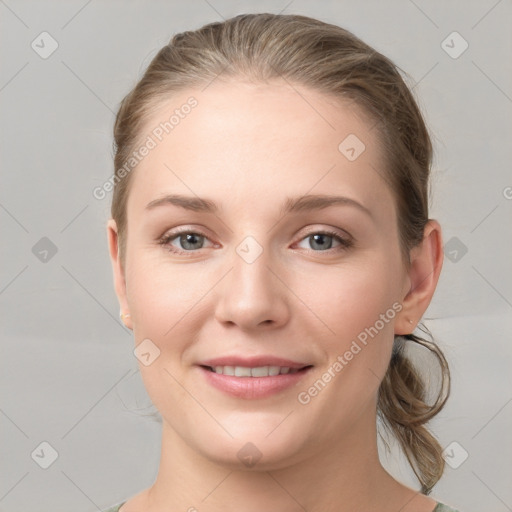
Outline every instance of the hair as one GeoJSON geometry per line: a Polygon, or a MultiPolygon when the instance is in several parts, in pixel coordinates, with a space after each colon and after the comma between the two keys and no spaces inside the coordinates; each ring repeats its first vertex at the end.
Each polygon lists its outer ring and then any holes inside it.
{"type": "MultiPolygon", "coordinates": [[[[196,30],[176,34],[154,57],[140,80],[121,102],[114,125],[115,181],[111,210],[112,217],[117,223],[120,260],[124,264],[127,232],[126,206],[132,175],[119,173],[144,136],[143,130],[151,114],[174,93],[198,86],[205,86],[214,80],[247,79],[260,83],[280,79],[353,103],[375,123],[384,158],[381,175],[387,182],[395,200],[400,248],[404,266],[410,267],[409,251],[423,240],[424,229],[428,219],[428,190],[432,151],[432,143],[419,107],[395,64],[347,30],[335,25],[301,15],[260,13],[239,15],[222,22],[210,23],[196,30]]],[[[440,444],[425,425],[442,409],[450,393],[450,376],[447,361],[438,346],[413,334],[396,336],[388,368],[379,388],[377,410],[379,416],[398,441],[421,485],[421,493],[428,494],[444,473],[444,461],[440,444]],[[405,352],[405,339],[429,349],[441,366],[442,382],[438,396],[432,405],[427,404],[427,387],[418,370],[405,352]]]]}

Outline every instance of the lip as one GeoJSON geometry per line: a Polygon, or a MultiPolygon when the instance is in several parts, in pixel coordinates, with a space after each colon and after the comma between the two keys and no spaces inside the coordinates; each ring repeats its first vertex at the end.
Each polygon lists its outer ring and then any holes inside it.
{"type": "Polygon", "coordinates": [[[303,369],[293,374],[281,374],[276,376],[260,377],[238,377],[218,374],[200,365],[199,369],[203,374],[209,384],[221,391],[237,398],[244,399],[262,399],[278,393],[292,386],[297,385],[300,380],[312,369],[312,366],[303,369]]]}
{"type": "Polygon", "coordinates": [[[208,366],[212,367],[219,366],[229,366],[252,367],[273,366],[288,367],[296,369],[300,369],[306,366],[310,366],[310,363],[303,363],[269,355],[264,355],[248,357],[243,357],[233,355],[235,356],[227,356],[211,359],[198,363],[201,366],[208,366]]]}

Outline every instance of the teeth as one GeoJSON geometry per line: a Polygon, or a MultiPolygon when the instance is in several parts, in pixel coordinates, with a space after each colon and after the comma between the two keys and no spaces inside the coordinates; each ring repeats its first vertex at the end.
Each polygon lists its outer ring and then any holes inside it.
{"type": "Polygon", "coordinates": [[[216,366],[212,368],[215,373],[239,377],[260,377],[275,376],[280,374],[297,373],[298,369],[292,369],[288,367],[271,366],[255,367],[254,368],[235,366],[216,366]]]}
{"type": "Polygon", "coordinates": [[[235,376],[238,377],[250,377],[251,375],[251,369],[246,367],[235,367],[235,376]]]}
{"type": "Polygon", "coordinates": [[[222,366],[218,366],[215,368],[215,372],[218,373],[222,373],[225,375],[234,376],[235,374],[235,367],[231,366],[227,366],[223,367],[222,366]]]}

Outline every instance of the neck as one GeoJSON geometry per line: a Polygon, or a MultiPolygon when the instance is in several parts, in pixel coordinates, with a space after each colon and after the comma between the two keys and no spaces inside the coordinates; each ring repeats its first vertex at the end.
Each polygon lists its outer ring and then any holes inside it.
{"type": "Polygon", "coordinates": [[[148,510],[169,510],[221,512],[246,512],[260,510],[278,510],[284,512],[296,512],[301,509],[310,512],[352,512],[357,509],[366,511],[405,510],[404,505],[414,499],[417,492],[398,483],[383,469],[378,456],[375,408],[363,414],[355,425],[334,443],[319,444],[313,455],[288,466],[268,470],[242,469],[235,465],[231,468],[217,464],[190,447],[164,420],[162,432],[162,451],[158,476],[148,494],[148,510]]]}

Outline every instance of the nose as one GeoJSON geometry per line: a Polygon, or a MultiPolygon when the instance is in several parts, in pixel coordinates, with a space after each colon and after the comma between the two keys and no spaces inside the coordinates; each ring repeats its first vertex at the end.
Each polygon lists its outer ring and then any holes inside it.
{"type": "Polygon", "coordinates": [[[291,293],[285,285],[286,279],[279,267],[268,256],[268,251],[264,250],[254,261],[246,260],[236,252],[232,261],[232,269],[220,283],[217,292],[216,317],[218,321],[224,324],[236,325],[241,329],[248,331],[256,329],[275,328],[283,326],[288,322],[290,315],[290,306],[289,302],[291,293]]]}

